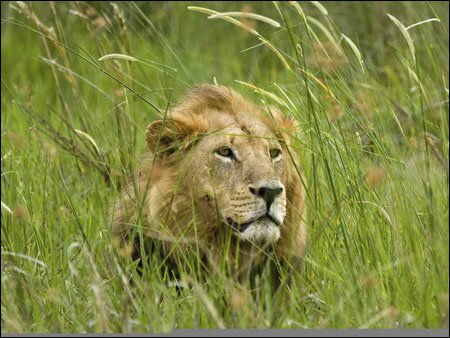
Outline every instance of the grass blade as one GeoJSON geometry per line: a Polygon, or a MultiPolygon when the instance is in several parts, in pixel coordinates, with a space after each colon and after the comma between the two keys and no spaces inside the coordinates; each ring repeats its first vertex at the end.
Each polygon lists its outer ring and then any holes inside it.
{"type": "Polygon", "coordinates": [[[415,63],[415,48],[411,37],[406,28],[398,19],[393,16],[389,14],[386,15],[394,22],[394,23],[400,30],[405,39],[407,43],[411,54],[414,61],[415,63]]]}
{"type": "Polygon", "coordinates": [[[254,13],[240,12],[221,12],[223,13],[214,14],[209,16],[208,19],[214,19],[226,17],[239,17],[248,18],[264,22],[273,26],[277,28],[281,27],[279,22],[276,21],[265,16],[259,15],[254,13]]]}
{"type": "Polygon", "coordinates": [[[364,63],[364,61],[360,52],[356,45],[355,45],[351,39],[346,36],[347,35],[342,34],[342,36],[351,48],[353,52],[357,58],[358,61],[360,66],[363,73],[365,72],[364,63]]]}
{"type": "Polygon", "coordinates": [[[98,61],[102,61],[112,59],[121,59],[129,61],[139,61],[136,58],[128,55],[122,54],[112,53],[114,54],[108,54],[103,56],[98,59],[98,61]]]}
{"type": "Polygon", "coordinates": [[[328,16],[328,11],[326,9],[320,2],[316,1],[309,1],[317,8],[318,8],[323,15],[328,16]]]}
{"type": "Polygon", "coordinates": [[[2,201],[1,202],[1,209],[12,215],[13,213],[9,207],[2,201]]]}

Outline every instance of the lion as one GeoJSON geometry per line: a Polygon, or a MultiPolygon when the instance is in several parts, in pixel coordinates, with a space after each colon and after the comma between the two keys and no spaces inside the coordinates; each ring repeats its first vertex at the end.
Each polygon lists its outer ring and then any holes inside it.
{"type": "Polygon", "coordinates": [[[275,107],[261,108],[246,100],[232,88],[216,85],[200,85],[192,88],[178,104],[163,117],[151,123],[146,129],[145,138],[149,150],[133,181],[124,189],[122,196],[111,208],[113,234],[125,245],[133,244],[133,259],[142,258],[143,241],[158,243],[159,254],[176,266],[185,263],[187,253],[194,253],[198,256],[207,257],[205,267],[218,268],[220,259],[238,277],[251,265],[256,267],[273,254],[278,262],[290,264],[301,260],[306,245],[305,206],[305,190],[298,156],[291,146],[295,138],[295,119],[286,117],[275,107]]]}

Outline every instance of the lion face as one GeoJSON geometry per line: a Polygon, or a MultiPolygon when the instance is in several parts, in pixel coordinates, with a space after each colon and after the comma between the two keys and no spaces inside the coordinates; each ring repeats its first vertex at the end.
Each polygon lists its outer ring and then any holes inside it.
{"type": "Polygon", "coordinates": [[[285,175],[286,159],[281,144],[272,131],[263,123],[256,119],[246,122],[224,117],[216,116],[214,130],[199,141],[191,151],[187,165],[191,169],[186,179],[197,201],[202,201],[206,199],[209,203],[198,209],[214,214],[221,223],[228,227],[241,239],[259,243],[268,243],[277,241],[280,236],[280,227],[283,223],[286,215],[286,198],[285,175]],[[199,157],[205,161],[201,164],[197,164],[199,157]]]}

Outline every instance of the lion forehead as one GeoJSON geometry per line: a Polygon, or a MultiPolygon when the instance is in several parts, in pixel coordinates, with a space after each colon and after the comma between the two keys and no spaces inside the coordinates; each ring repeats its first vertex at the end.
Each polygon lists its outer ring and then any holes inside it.
{"type": "Polygon", "coordinates": [[[208,133],[234,134],[239,135],[241,134],[252,135],[260,137],[273,137],[274,134],[269,125],[262,120],[260,114],[251,113],[243,110],[240,114],[233,114],[221,111],[204,111],[204,117],[208,125],[207,130],[208,133]]]}

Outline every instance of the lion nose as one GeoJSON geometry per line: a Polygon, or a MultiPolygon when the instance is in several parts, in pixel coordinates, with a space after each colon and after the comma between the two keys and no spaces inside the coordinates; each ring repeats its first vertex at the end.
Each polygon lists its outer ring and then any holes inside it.
{"type": "Polygon", "coordinates": [[[269,211],[272,204],[276,197],[280,195],[283,191],[283,188],[278,186],[279,187],[271,187],[263,186],[258,188],[250,187],[249,186],[249,191],[253,194],[260,197],[265,201],[267,208],[269,211]]]}

